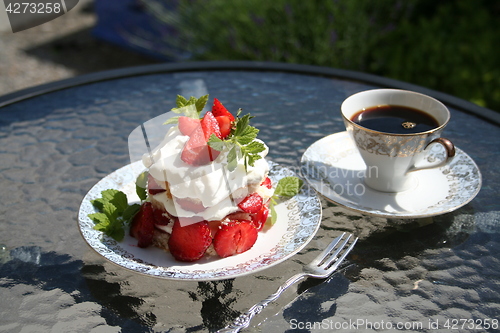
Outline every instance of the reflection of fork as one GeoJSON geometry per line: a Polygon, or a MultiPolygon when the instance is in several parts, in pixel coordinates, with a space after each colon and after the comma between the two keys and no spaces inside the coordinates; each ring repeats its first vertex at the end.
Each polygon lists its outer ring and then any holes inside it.
{"type": "Polygon", "coordinates": [[[303,267],[303,272],[294,275],[289,279],[273,294],[264,300],[256,304],[245,313],[241,314],[233,323],[218,331],[217,333],[234,333],[248,327],[252,318],[259,313],[271,302],[275,300],[289,287],[295,283],[306,277],[310,277],[322,279],[327,277],[333,273],[353,248],[358,239],[356,238],[348,245],[349,240],[353,236],[350,234],[343,240],[347,233],[343,233],[342,235],[334,239],[324,251],[309,264],[303,267]]]}

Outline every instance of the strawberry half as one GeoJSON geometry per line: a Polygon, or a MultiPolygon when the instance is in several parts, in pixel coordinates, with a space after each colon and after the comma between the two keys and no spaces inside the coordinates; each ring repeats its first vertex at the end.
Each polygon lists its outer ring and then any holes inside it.
{"type": "Polygon", "coordinates": [[[150,202],[146,202],[141,205],[139,212],[137,213],[132,221],[130,231],[130,235],[138,240],[138,247],[144,248],[152,245],[155,227],[154,228],[155,222],[153,208],[150,202]]]}
{"type": "Polygon", "coordinates": [[[204,116],[201,121],[201,125],[205,136],[205,139],[208,143],[209,137],[213,134],[218,138],[220,139],[222,137],[221,134],[218,122],[212,112],[206,112],[204,116]]]}
{"type": "Polygon", "coordinates": [[[168,243],[169,250],[176,260],[189,262],[198,260],[204,255],[207,249],[212,244],[211,231],[207,221],[203,221],[182,227],[178,221],[175,221],[172,230],[168,243]]]}
{"type": "Polygon", "coordinates": [[[216,116],[215,119],[217,120],[220,130],[221,135],[221,139],[224,139],[228,137],[231,131],[232,127],[232,122],[228,116],[216,116]]]}
{"type": "Polygon", "coordinates": [[[219,230],[216,234],[213,240],[214,248],[218,255],[223,258],[242,253],[250,249],[255,243],[257,239],[258,233],[252,222],[246,221],[231,221],[226,224],[222,224],[219,230]]]}
{"type": "Polygon", "coordinates": [[[235,119],[234,116],[229,112],[217,98],[214,98],[214,102],[212,108],[212,112],[215,117],[222,116],[227,116],[230,120],[232,123],[235,119]]]}
{"type": "Polygon", "coordinates": [[[169,224],[170,223],[172,219],[170,215],[167,213],[159,209],[153,208],[153,216],[155,225],[165,226],[169,224]]]}
{"type": "Polygon", "coordinates": [[[209,147],[205,139],[205,135],[203,131],[201,126],[198,126],[191,134],[189,139],[186,143],[181,153],[181,158],[184,162],[188,164],[197,166],[207,164],[211,161],[211,155],[209,147]]]}
{"type": "Polygon", "coordinates": [[[265,177],[267,178],[259,185],[267,187],[269,189],[273,188],[272,187],[272,183],[270,178],[269,177],[265,177]]]}
{"type": "Polygon", "coordinates": [[[207,143],[213,133],[216,137],[221,138],[219,126],[217,121],[211,112],[207,112],[200,122],[200,126],[198,126],[191,132],[190,136],[181,153],[181,159],[188,164],[198,166],[206,164],[216,159],[220,152],[211,148],[207,143]]]}
{"type": "Polygon", "coordinates": [[[191,135],[192,132],[199,126],[200,126],[200,120],[198,119],[188,117],[184,116],[180,116],[178,120],[178,125],[180,132],[184,135],[191,135]]]}
{"type": "Polygon", "coordinates": [[[267,221],[269,214],[269,208],[265,205],[263,205],[261,211],[260,209],[259,213],[253,215],[253,217],[252,221],[257,231],[261,231],[267,221]]]}
{"type": "Polygon", "coordinates": [[[263,200],[261,196],[257,193],[253,193],[248,195],[238,204],[238,207],[244,212],[254,214],[258,213],[261,211],[263,204],[263,200]]]}

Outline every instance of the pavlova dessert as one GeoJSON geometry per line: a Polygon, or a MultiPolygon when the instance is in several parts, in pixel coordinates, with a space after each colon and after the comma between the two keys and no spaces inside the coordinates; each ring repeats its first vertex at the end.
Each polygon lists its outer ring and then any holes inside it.
{"type": "Polygon", "coordinates": [[[207,95],[199,98],[177,96],[177,107],[171,110],[179,115],[168,120],[165,124],[170,125],[162,142],[144,156],[142,161],[146,171],[137,177],[136,187],[141,203],[123,205],[123,192],[115,190],[103,191],[102,197],[92,202],[99,212],[88,215],[96,224],[95,228],[118,240],[122,238],[127,226],[129,234],[137,239],[137,246],[144,248],[152,246],[162,248],[179,261],[196,261],[205,256],[217,256],[222,258],[239,254],[253,247],[261,231],[272,226],[276,217],[272,206],[280,196],[294,196],[300,189],[302,181],[295,177],[285,177],[274,185],[268,176],[269,166],[265,158],[268,152],[268,146],[257,138],[258,130],[249,124],[252,118],[249,114],[241,116],[241,109],[233,115],[215,98],[211,110],[201,114],[208,100],[207,95]],[[122,206],[109,214],[109,206],[122,206]]]}

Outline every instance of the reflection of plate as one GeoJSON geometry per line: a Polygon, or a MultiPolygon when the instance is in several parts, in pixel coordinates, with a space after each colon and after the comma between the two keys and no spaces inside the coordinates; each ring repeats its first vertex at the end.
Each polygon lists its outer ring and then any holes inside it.
{"type": "MultiPolygon", "coordinates": [[[[327,199],[331,201],[363,213],[390,218],[416,218],[432,216],[450,212],[466,204],[474,198],[481,188],[481,175],[475,162],[465,153],[456,147],[456,156],[444,167],[413,172],[417,182],[415,187],[406,191],[397,193],[387,193],[376,191],[364,185],[363,176],[365,169],[365,165],[354,143],[347,132],[340,132],[323,138],[311,145],[302,156],[301,165],[301,173],[315,189],[327,199]]],[[[433,152],[429,158],[435,157],[441,152],[433,152]]]]}
{"type": "MultiPolygon", "coordinates": [[[[88,214],[95,212],[90,200],[100,197],[101,191],[112,188],[120,190],[126,193],[130,202],[135,202],[139,200],[135,193],[135,179],[143,170],[142,162],[136,162],[118,170],[99,181],[87,194],[84,198],[79,211],[79,226],[82,236],[95,251],[112,262],[128,269],[151,276],[169,279],[184,280],[214,280],[232,278],[262,270],[281,262],[295,254],[308,244],[315,234],[319,227],[321,219],[321,204],[314,190],[305,184],[300,193],[294,197],[282,202],[275,206],[278,216],[276,223],[270,228],[259,233],[258,240],[252,248],[244,253],[223,259],[217,258],[204,258],[194,263],[182,263],[174,260],[170,254],[162,250],[155,248],[140,249],[136,245],[138,241],[127,235],[122,242],[118,242],[93,229],[94,223],[88,218],[88,214]]],[[[269,176],[274,182],[286,176],[295,176],[294,172],[277,164],[270,162],[270,172],[269,176]]]]}

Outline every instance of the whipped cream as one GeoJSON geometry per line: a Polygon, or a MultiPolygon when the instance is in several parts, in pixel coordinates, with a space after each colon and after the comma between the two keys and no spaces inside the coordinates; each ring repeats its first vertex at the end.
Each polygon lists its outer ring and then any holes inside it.
{"type": "Polygon", "coordinates": [[[172,199],[161,193],[154,196],[155,200],[161,202],[167,211],[174,216],[189,218],[196,216],[206,220],[220,220],[229,214],[238,210],[237,203],[247,195],[250,187],[256,189],[269,172],[268,162],[264,159],[268,152],[268,147],[260,153],[261,159],[255,161],[254,167],[250,166],[245,170],[244,159],[238,159],[236,168],[232,171],[227,170],[227,150],[222,151],[213,163],[200,166],[190,165],[181,160],[181,153],[189,137],[181,134],[177,127],[173,127],[168,131],[163,140],[151,153],[143,155],[143,163],[153,177],[160,182],[167,182],[172,199]],[[176,203],[176,199],[188,199],[202,204],[206,209],[197,213],[184,209],[176,203]]]}

